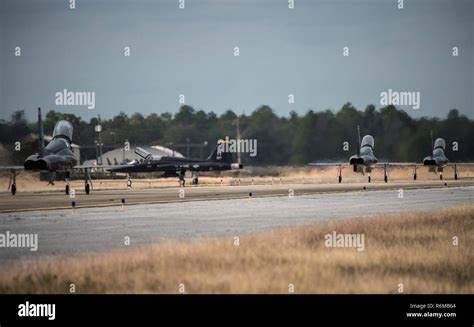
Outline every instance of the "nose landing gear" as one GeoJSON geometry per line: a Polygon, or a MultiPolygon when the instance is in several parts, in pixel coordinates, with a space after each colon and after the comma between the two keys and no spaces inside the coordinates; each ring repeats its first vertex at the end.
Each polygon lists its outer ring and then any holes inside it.
{"type": "Polygon", "coordinates": [[[66,172],[65,173],[65,184],[66,182],[65,189],[65,194],[68,195],[70,194],[70,184],[69,186],[70,172],[68,171],[66,172]]]}
{"type": "Polygon", "coordinates": [[[194,172],[193,174],[192,183],[194,185],[198,185],[199,181],[198,176],[198,172],[194,172]]]}

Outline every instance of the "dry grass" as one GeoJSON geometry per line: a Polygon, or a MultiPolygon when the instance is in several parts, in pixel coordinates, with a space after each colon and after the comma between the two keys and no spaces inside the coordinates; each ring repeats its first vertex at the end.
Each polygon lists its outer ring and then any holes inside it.
{"type": "Polygon", "coordinates": [[[186,243],[172,242],[103,254],[72,258],[52,259],[34,264],[28,263],[1,270],[0,275],[0,293],[68,293],[70,283],[75,283],[77,293],[178,293],[178,285],[183,282],[186,293],[288,293],[288,284],[294,284],[295,293],[397,293],[398,284],[403,283],[405,293],[474,293],[474,206],[464,206],[431,212],[422,212],[317,224],[300,228],[240,237],[240,246],[235,246],[233,237],[222,239],[195,241],[186,243]],[[360,252],[353,248],[325,248],[324,235],[333,231],[340,233],[365,233],[365,251],[360,252]],[[452,245],[453,235],[459,237],[459,246],[452,245]]]}

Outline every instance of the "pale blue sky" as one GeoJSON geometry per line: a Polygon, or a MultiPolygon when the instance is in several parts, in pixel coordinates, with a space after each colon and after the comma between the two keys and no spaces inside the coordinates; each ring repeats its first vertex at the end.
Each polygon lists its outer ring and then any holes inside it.
{"type": "Polygon", "coordinates": [[[0,118],[7,119],[14,110],[25,109],[30,118],[34,119],[36,107],[74,113],[87,119],[99,114],[104,117],[111,117],[120,111],[148,113],[176,112],[179,107],[178,94],[186,95],[186,103],[200,109],[221,113],[229,107],[238,113],[249,113],[262,104],[270,105],[279,115],[286,115],[293,110],[303,115],[307,110],[339,109],[348,100],[361,110],[370,102],[380,107],[380,93],[388,89],[421,92],[421,109],[406,109],[413,116],[445,116],[449,109],[458,108],[462,113],[474,118],[473,84],[474,68],[474,0],[405,0],[405,8],[399,11],[396,0],[338,0],[324,1],[296,0],[296,9],[287,9],[288,0],[213,0],[186,0],[186,8],[180,11],[177,0],[145,1],[108,1],[76,0],[76,10],[69,10],[67,0],[0,0],[1,22],[0,45],[1,108],[0,118]],[[56,107],[54,94],[65,88],[74,91],[96,91],[96,108],[90,111],[84,107],[56,107]],[[123,57],[124,46],[131,46],[131,57],[123,57]],[[450,52],[453,46],[459,46],[459,56],[454,58],[450,52]],[[22,48],[22,57],[13,56],[16,45],[22,48]],[[342,57],[344,46],[350,47],[350,57],[342,57]],[[233,57],[234,46],[240,47],[240,57],[233,57]],[[288,104],[289,93],[295,94],[295,104],[288,104]]]}

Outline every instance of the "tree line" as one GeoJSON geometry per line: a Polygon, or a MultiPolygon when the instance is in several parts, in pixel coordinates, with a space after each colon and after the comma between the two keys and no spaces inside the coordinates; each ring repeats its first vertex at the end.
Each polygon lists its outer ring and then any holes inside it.
{"type": "MultiPolygon", "coordinates": [[[[382,161],[420,161],[431,152],[431,130],[434,137],[444,137],[447,143],[447,154],[451,161],[474,161],[474,121],[463,115],[456,109],[451,109],[445,118],[413,118],[406,112],[390,105],[376,110],[375,105],[369,105],[363,110],[358,110],[349,102],[336,112],[330,110],[320,111],[309,110],[302,116],[293,111],[287,116],[277,116],[269,106],[261,106],[248,115],[238,115],[229,109],[220,115],[195,109],[188,105],[182,105],[174,115],[168,112],[160,114],[153,113],[145,116],[137,112],[127,116],[123,111],[111,119],[103,119],[99,122],[102,127],[101,138],[105,148],[120,147],[126,139],[133,145],[163,145],[185,154],[184,145],[208,142],[204,150],[197,147],[190,147],[190,157],[199,157],[201,152],[209,153],[215,145],[217,140],[226,137],[237,138],[237,124],[242,138],[257,139],[258,154],[255,158],[243,153],[242,160],[245,164],[260,165],[300,165],[315,161],[334,161],[347,160],[351,154],[357,153],[357,126],[360,125],[361,135],[370,134],[375,137],[375,155],[382,161]],[[452,149],[453,141],[458,143],[458,152],[452,149]],[[349,151],[344,151],[344,141],[349,143],[349,151]]],[[[28,121],[25,117],[24,111],[16,111],[9,121],[0,119],[0,142],[10,158],[9,163],[21,164],[27,155],[37,150],[37,123],[28,121]],[[14,144],[18,141],[22,143],[22,151],[15,151],[14,144]]],[[[69,120],[74,126],[73,142],[79,145],[88,145],[81,149],[81,159],[95,159],[97,150],[93,146],[98,137],[94,127],[99,124],[98,118],[92,118],[88,122],[73,114],[66,114],[51,110],[44,117],[44,130],[46,135],[51,134],[56,122],[61,119],[69,120]]]]}

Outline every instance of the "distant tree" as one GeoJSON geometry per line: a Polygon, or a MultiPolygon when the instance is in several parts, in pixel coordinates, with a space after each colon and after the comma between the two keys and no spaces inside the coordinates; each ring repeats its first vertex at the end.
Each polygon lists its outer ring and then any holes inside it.
{"type": "MultiPolygon", "coordinates": [[[[357,153],[357,125],[360,125],[362,135],[369,134],[374,135],[377,156],[382,160],[397,161],[419,161],[431,152],[431,130],[434,137],[442,137],[446,139],[448,156],[453,161],[474,161],[474,121],[463,115],[456,109],[450,110],[445,119],[424,117],[414,120],[408,113],[393,106],[387,106],[376,110],[375,106],[370,104],[361,111],[354,107],[351,102],[346,102],[337,113],[330,110],[317,111],[309,110],[302,116],[293,111],[286,117],[277,116],[271,107],[262,105],[248,115],[238,115],[229,109],[219,116],[212,111],[207,113],[203,110],[195,110],[192,106],[184,105],[173,115],[168,112],[160,114],[152,113],[145,117],[140,113],[134,113],[130,117],[123,112],[109,119],[102,119],[102,140],[106,145],[121,144],[126,138],[133,144],[159,144],[173,147],[180,144],[209,142],[206,151],[211,151],[218,139],[228,136],[232,138],[236,137],[236,121],[238,120],[242,138],[257,139],[258,145],[258,157],[241,156],[245,164],[259,165],[276,164],[304,164],[314,161],[346,160],[352,154],[357,153]],[[349,142],[350,151],[343,151],[343,142],[349,142]],[[457,152],[452,150],[453,141],[459,145],[457,152]]],[[[26,155],[37,149],[37,123],[26,120],[24,111],[16,111],[9,120],[0,120],[0,142],[11,154],[12,161],[20,164],[26,155]],[[25,145],[25,150],[20,153],[13,153],[13,143],[19,140],[25,145]]],[[[98,138],[94,128],[100,121],[95,117],[86,122],[76,115],[63,113],[52,110],[45,115],[44,122],[45,135],[50,135],[57,121],[63,119],[70,121],[74,128],[73,142],[84,146],[81,154],[86,158],[95,158],[94,142],[98,138]]],[[[190,155],[199,156],[200,149],[192,149],[190,155]]]]}

